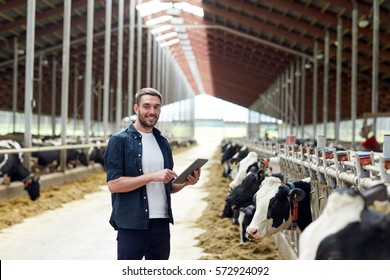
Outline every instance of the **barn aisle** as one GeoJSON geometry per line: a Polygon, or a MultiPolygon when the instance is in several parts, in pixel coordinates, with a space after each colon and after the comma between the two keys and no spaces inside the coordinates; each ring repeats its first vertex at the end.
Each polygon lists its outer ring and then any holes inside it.
{"type": "MultiPolygon", "coordinates": [[[[46,212],[40,215],[26,219],[21,223],[0,231],[0,259],[8,260],[116,260],[116,233],[108,223],[111,208],[110,195],[106,186],[101,186],[102,191],[87,195],[84,199],[65,204],[60,208],[46,212]]],[[[175,221],[175,225],[171,226],[171,260],[192,260],[200,258],[203,253],[201,249],[195,246],[197,242],[195,238],[203,231],[195,227],[195,222],[202,214],[207,205],[202,199],[207,195],[202,189],[202,183],[208,180],[208,171],[207,164],[202,170],[202,176],[198,185],[188,187],[180,192],[172,195],[172,204],[175,221]]],[[[174,156],[176,173],[183,171],[196,157],[211,158],[220,143],[207,142],[199,144],[184,152],[174,156]]]]}
{"type": "Polygon", "coordinates": [[[202,188],[202,184],[208,181],[209,175],[209,171],[208,164],[210,164],[213,156],[220,143],[206,142],[200,142],[197,146],[184,153],[179,154],[174,156],[175,164],[175,171],[178,175],[197,158],[208,158],[209,162],[202,168],[201,178],[197,185],[188,187],[177,193],[172,194],[172,203],[173,213],[175,221],[175,225],[171,226],[171,260],[194,260],[200,258],[203,254],[202,249],[195,246],[198,241],[194,239],[203,232],[201,229],[196,227],[195,223],[201,216],[207,206],[206,202],[202,200],[207,194],[202,188]]]}

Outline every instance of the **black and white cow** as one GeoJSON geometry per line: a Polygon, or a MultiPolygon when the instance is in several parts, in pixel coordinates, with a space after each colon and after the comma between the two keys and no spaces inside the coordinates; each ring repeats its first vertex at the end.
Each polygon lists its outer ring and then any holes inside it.
{"type": "Polygon", "coordinates": [[[379,259],[390,259],[390,214],[376,211],[369,206],[373,200],[388,200],[388,196],[385,184],[380,184],[363,193],[349,189],[337,189],[330,194],[322,214],[305,229],[300,236],[299,243],[299,259],[311,260],[316,259],[346,259],[350,260],[379,259]],[[381,198],[377,199],[374,193],[381,193],[381,198]]]}
{"type": "Polygon", "coordinates": [[[224,168],[224,170],[222,176],[224,177],[228,177],[230,173],[230,159],[239,152],[242,147],[236,143],[229,142],[227,143],[223,143],[221,147],[222,156],[221,157],[221,164],[223,164],[224,168]]]}
{"type": "MultiPolygon", "coordinates": [[[[60,164],[61,150],[52,150],[50,151],[40,151],[32,152],[32,157],[37,158],[37,162],[38,166],[45,167],[49,167],[49,169],[54,170],[58,168],[60,164]]],[[[67,166],[75,167],[78,162],[85,166],[88,166],[89,162],[86,154],[82,150],[76,149],[68,149],[66,152],[66,162],[67,166]]],[[[51,142],[46,141],[41,144],[35,144],[35,146],[45,147],[50,146],[59,146],[61,142],[57,141],[51,142]]]]}
{"type": "MultiPolygon", "coordinates": [[[[11,153],[13,154],[0,154],[0,177],[7,176],[9,177],[11,182],[16,181],[20,181],[24,184],[24,188],[27,192],[31,200],[36,200],[40,195],[40,183],[39,178],[34,177],[34,174],[30,173],[28,169],[23,165],[21,157],[19,154],[11,153]]],[[[0,140],[0,149],[15,149],[22,148],[18,142],[11,140],[0,140]]]]}
{"type": "Polygon", "coordinates": [[[232,158],[241,148],[241,146],[236,143],[232,142],[226,142],[228,143],[223,143],[221,147],[222,156],[221,157],[221,163],[223,163],[228,160],[232,158]]]}
{"type": "Polygon", "coordinates": [[[238,209],[238,215],[237,222],[239,226],[240,234],[240,243],[244,243],[249,241],[246,232],[247,227],[249,226],[252,220],[256,210],[256,207],[254,203],[254,197],[260,186],[265,177],[265,173],[263,169],[258,172],[258,178],[256,183],[252,178],[252,184],[246,184],[247,176],[244,180],[241,185],[234,189],[227,199],[227,202],[231,204],[233,209],[234,215],[235,218],[237,209],[238,209]]]}
{"type": "Polygon", "coordinates": [[[310,204],[310,178],[300,180],[283,184],[279,178],[270,176],[265,178],[261,184],[260,188],[255,195],[255,199],[256,211],[252,220],[246,231],[249,239],[258,240],[274,234],[282,230],[297,227],[301,232],[312,222],[312,218],[310,204]]]}

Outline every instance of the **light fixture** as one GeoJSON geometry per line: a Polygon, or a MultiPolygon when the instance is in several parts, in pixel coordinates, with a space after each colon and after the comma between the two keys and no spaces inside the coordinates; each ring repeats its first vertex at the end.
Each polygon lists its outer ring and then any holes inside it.
{"type": "Polygon", "coordinates": [[[203,8],[193,5],[190,4],[185,2],[177,2],[175,3],[174,4],[174,8],[179,9],[177,10],[182,10],[189,13],[193,14],[197,16],[204,17],[204,12],[203,8]]]}
{"type": "Polygon", "coordinates": [[[46,67],[47,66],[49,65],[49,60],[46,58],[45,57],[42,61],[42,65],[46,67]]]}
{"type": "Polygon", "coordinates": [[[318,53],[316,57],[318,61],[319,60],[322,60],[324,57],[323,53],[318,53]]]}
{"type": "Polygon", "coordinates": [[[168,41],[165,42],[160,44],[160,47],[164,47],[172,45],[180,42],[180,40],[176,38],[177,39],[175,39],[168,41]]]}
{"type": "Polygon", "coordinates": [[[160,41],[170,38],[177,36],[177,33],[175,32],[171,32],[164,34],[157,37],[156,36],[156,41],[160,41]]]}
{"type": "Polygon", "coordinates": [[[362,18],[361,16],[358,22],[358,26],[361,28],[365,28],[369,26],[370,22],[369,18],[367,16],[363,15],[362,18]]]}
{"type": "Polygon", "coordinates": [[[191,13],[192,9],[192,5],[188,3],[184,2],[181,3],[181,8],[183,11],[191,13]]]}
{"type": "Polygon", "coordinates": [[[307,69],[311,69],[312,67],[313,66],[309,63],[308,63],[304,65],[304,68],[307,69]]]}
{"type": "Polygon", "coordinates": [[[204,12],[203,8],[199,7],[193,5],[192,8],[192,14],[202,17],[204,17],[204,12]]]}
{"type": "Polygon", "coordinates": [[[136,8],[142,17],[164,11],[168,10],[168,14],[178,15],[182,11],[201,17],[204,17],[204,11],[201,7],[184,2],[162,2],[158,0],[153,0],[148,2],[137,5],[136,8]]]}
{"type": "Polygon", "coordinates": [[[168,30],[172,28],[172,26],[170,25],[163,25],[152,29],[151,32],[153,34],[161,33],[168,30]]]}
{"type": "Polygon", "coordinates": [[[158,0],[155,0],[137,5],[136,8],[139,12],[142,17],[156,13],[158,13],[158,12],[170,9],[173,7],[173,3],[171,2],[161,2],[158,0]]]}
{"type": "Polygon", "coordinates": [[[160,1],[158,0],[153,0],[148,2],[142,3],[136,6],[136,8],[140,13],[142,17],[144,12],[145,14],[146,12],[152,10],[154,5],[154,7],[160,4],[160,1]]]}
{"type": "Polygon", "coordinates": [[[156,18],[146,21],[146,25],[152,26],[153,25],[159,24],[167,21],[171,21],[173,17],[171,16],[162,16],[157,18],[156,18]]]}

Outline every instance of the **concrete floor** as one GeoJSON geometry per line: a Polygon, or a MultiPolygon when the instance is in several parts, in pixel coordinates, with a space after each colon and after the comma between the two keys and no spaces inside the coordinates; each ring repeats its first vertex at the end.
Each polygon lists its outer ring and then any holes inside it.
{"type": "MultiPolygon", "coordinates": [[[[34,217],[26,219],[21,223],[0,231],[0,259],[5,260],[116,260],[116,233],[108,222],[111,209],[111,198],[106,186],[101,186],[102,191],[87,195],[84,199],[65,204],[60,208],[46,212],[34,217]]],[[[172,204],[175,221],[175,225],[171,226],[171,260],[194,260],[200,258],[203,254],[202,249],[196,246],[197,241],[195,238],[203,231],[195,226],[195,222],[199,218],[206,207],[206,203],[202,200],[207,194],[202,188],[202,183],[207,182],[209,174],[207,164],[202,169],[201,181],[195,186],[190,186],[172,195],[172,204]]],[[[174,156],[175,164],[175,172],[179,174],[195,159],[199,157],[211,159],[220,142],[201,143],[187,151],[174,156]]]]}

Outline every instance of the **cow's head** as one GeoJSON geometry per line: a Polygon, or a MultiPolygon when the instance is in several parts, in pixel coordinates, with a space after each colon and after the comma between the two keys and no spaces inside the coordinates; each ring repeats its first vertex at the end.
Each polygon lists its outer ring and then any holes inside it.
{"type": "Polygon", "coordinates": [[[221,162],[222,164],[226,161],[233,157],[241,148],[238,144],[234,143],[229,143],[223,150],[223,154],[221,158],[221,162]]]}
{"type": "Polygon", "coordinates": [[[88,156],[85,152],[81,151],[79,153],[78,159],[82,165],[87,166],[89,165],[88,156]]]}
{"type": "Polygon", "coordinates": [[[101,164],[104,169],[104,159],[105,147],[94,147],[90,149],[89,154],[89,160],[95,163],[97,163],[101,164]]]}
{"type": "MultiPolygon", "coordinates": [[[[247,229],[247,234],[250,239],[258,240],[287,228],[290,227],[292,221],[291,208],[291,203],[298,203],[305,197],[304,192],[298,188],[293,189],[288,186],[283,184],[279,178],[274,177],[266,177],[262,182],[260,188],[255,195],[256,211],[251,223],[247,229]]],[[[305,184],[309,184],[307,181],[305,184]]]]}
{"type": "MultiPolygon", "coordinates": [[[[1,175],[7,174],[9,177],[11,182],[16,181],[20,181],[24,184],[24,188],[28,193],[31,199],[35,200],[39,197],[40,193],[40,185],[39,178],[35,178],[30,172],[23,164],[19,155],[12,153],[14,154],[2,155],[0,158],[0,171],[1,175]]],[[[20,144],[19,147],[16,141],[16,142],[8,146],[0,145],[0,147],[7,149],[12,148],[20,148],[20,144]]]]}
{"type": "Polygon", "coordinates": [[[248,168],[252,165],[254,164],[258,165],[258,157],[257,153],[252,151],[253,152],[249,152],[247,156],[239,162],[237,175],[234,177],[233,181],[229,183],[229,188],[232,189],[236,188],[237,186],[241,184],[248,172],[248,168]]]}
{"type": "Polygon", "coordinates": [[[267,219],[272,219],[272,227],[278,228],[283,222],[287,221],[290,217],[291,209],[290,207],[292,203],[297,203],[303,200],[305,196],[305,192],[301,189],[282,184],[279,187],[278,191],[272,199],[270,200],[267,213],[267,219]]]}
{"type": "Polygon", "coordinates": [[[39,177],[35,177],[31,175],[24,180],[22,180],[22,181],[24,185],[24,189],[27,191],[30,198],[30,199],[34,201],[35,200],[40,196],[40,181],[39,177]]]}
{"type": "Polygon", "coordinates": [[[259,165],[256,163],[248,167],[248,171],[247,174],[241,183],[241,184],[236,187],[232,192],[227,195],[226,199],[227,203],[231,205],[232,208],[237,209],[241,207],[247,206],[253,202],[253,196],[258,190],[261,183],[264,178],[264,170],[259,169],[259,165]]]}

